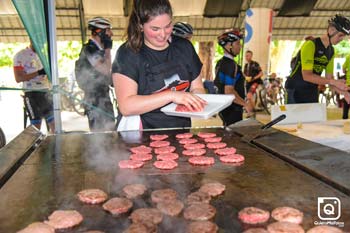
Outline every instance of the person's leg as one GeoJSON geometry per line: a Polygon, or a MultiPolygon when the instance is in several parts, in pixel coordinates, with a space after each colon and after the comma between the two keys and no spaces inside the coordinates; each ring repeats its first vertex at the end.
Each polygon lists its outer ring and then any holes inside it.
{"type": "Polygon", "coordinates": [[[41,116],[45,118],[48,129],[48,132],[53,133],[51,134],[55,133],[55,126],[53,110],[53,99],[51,93],[47,92],[45,93],[43,93],[40,104],[41,116]]]}
{"type": "Polygon", "coordinates": [[[295,91],[294,89],[286,89],[287,91],[287,104],[295,104],[296,102],[294,97],[295,91]]]}
{"type": "Polygon", "coordinates": [[[94,110],[90,109],[88,109],[87,111],[86,109],[86,114],[88,119],[88,123],[90,131],[96,131],[96,123],[95,125],[96,119],[96,114],[94,110]]]}
{"type": "Polygon", "coordinates": [[[343,115],[342,119],[348,119],[349,105],[344,98],[343,103],[343,115]]]}
{"type": "Polygon", "coordinates": [[[48,124],[49,130],[50,133],[54,134],[55,132],[55,124],[53,115],[51,115],[47,117],[46,120],[46,124],[48,124]]]}
{"type": "Polygon", "coordinates": [[[41,129],[41,125],[42,121],[40,120],[31,120],[30,123],[31,121],[31,125],[34,125],[39,131],[41,129]]]}
{"type": "Polygon", "coordinates": [[[26,92],[24,98],[25,109],[26,109],[28,115],[30,120],[30,124],[33,125],[39,130],[41,129],[41,125],[42,121],[40,115],[40,110],[37,103],[40,98],[38,96],[36,92],[26,92]]]}

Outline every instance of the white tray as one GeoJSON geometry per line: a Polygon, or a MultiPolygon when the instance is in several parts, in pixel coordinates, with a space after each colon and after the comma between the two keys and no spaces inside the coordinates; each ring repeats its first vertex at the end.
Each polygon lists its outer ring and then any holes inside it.
{"type": "Polygon", "coordinates": [[[173,103],[170,104],[162,108],[161,107],[161,111],[168,115],[174,116],[187,117],[200,118],[207,119],[224,109],[232,104],[232,102],[235,98],[234,95],[214,94],[195,94],[198,96],[203,99],[207,101],[207,104],[202,112],[181,112],[175,111],[177,104],[173,103]]]}

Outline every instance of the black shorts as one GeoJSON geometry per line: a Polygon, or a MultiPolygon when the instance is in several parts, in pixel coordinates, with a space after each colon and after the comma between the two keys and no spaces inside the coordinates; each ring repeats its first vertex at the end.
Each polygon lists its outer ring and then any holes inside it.
{"type": "Polygon", "coordinates": [[[32,124],[39,123],[40,123],[42,118],[44,118],[49,122],[53,120],[53,102],[51,93],[47,92],[39,92],[35,91],[37,92],[25,92],[25,97],[24,102],[27,112],[32,123],[32,124]]]}

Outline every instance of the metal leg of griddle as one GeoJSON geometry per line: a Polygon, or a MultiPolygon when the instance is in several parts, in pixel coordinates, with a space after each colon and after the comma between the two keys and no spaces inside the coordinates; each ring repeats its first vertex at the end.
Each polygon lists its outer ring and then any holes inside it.
{"type": "Polygon", "coordinates": [[[4,185],[9,178],[13,175],[20,166],[28,157],[32,152],[38,145],[45,136],[37,129],[33,126],[29,126],[19,134],[19,135],[0,150],[0,189],[4,185]]]}

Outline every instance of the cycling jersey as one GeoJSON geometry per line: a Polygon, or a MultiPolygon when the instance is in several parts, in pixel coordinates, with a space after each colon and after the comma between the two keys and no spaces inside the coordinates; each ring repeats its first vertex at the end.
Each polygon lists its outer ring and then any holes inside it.
{"type": "MultiPolygon", "coordinates": [[[[14,70],[22,70],[27,74],[35,72],[43,68],[42,64],[38,56],[31,48],[28,47],[18,52],[14,57],[14,70]]],[[[23,88],[28,89],[32,89],[36,90],[41,89],[48,89],[50,85],[48,79],[46,75],[39,75],[34,78],[28,81],[24,81],[23,84],[23,88]]]]}
{"type": "MultiPolygon", "coordinates": [[[[216,76],[214,82],[218,89],[218,94],[225,94],[225,86],[233,86],[237,92],[239,96],[243,99],[245,98],[245,93],[244,84],[245,80],[241,70],[241,67],[234,61],[232,56],[225,54],[223,58],[220,59],[216,65],[216,76]]],[[[234,123],[242,119],[243,115],[243,110],[242,106],[237,104],[233,102],[229,107],[223,110],[220,114],[225,125],[229,125],[234,123]]]]}
{"type": "Polygon", "coordinates": [[[346,83],[349,87],[350,85],[350,56],[349,54],[346,58],[345,62],[344,62],[342,67],[346,72],[345,71],[346,77],[346,83]]]}
{"type": "Polygon", "coordinates": [[[318,102],[318,85],[310,82],[305,81],[302,76],[302,70],[311,70],[314,74],[321,75],[324,70],[325,70],[327,74],[333,74],[334,56],[334,48],[331,46],[325,47],[322,42],[320,38],[315,39],[306,41],[302,46],[296,57],[295,63],[291,73],[286,82],[286,87],[289,91],[288,92],[293,95],[295,103],[307,103],[318,102]]]}

